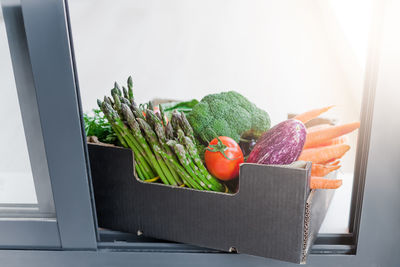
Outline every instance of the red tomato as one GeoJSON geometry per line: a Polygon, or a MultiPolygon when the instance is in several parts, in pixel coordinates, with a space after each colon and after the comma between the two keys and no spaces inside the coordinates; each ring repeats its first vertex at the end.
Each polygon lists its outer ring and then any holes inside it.
{"type": "Polygon", "coordinates": [[[221,180],[227,181],[236,178],[239,174],[239,165],[244,162],[243,154],[239,146],[231,137],[222,136],[212,140],[206,150],[205,155],[205,161],[207,168],[211,174],[221,180]]]}

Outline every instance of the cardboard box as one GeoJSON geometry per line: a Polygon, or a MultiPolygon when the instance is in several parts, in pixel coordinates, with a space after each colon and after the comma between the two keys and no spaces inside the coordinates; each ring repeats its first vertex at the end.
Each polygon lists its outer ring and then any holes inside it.
{"type": "Polygon", "coordinates": [[[162,184],[146,183],[139,180],[134,176],[133,154],[129,149],[89,144],[89,153],[98,221],[100,227],[126,232],[142,234],[149,237],[196,245],[228,252],[236,252],[276,259],[296,263],[305,263],[311,246],[315,240],[335,190],[309,190],[310,162],[304,169],[243,163],[240,168],[239,189],[235,194],[219,193],[167,186],[162,184]]]}

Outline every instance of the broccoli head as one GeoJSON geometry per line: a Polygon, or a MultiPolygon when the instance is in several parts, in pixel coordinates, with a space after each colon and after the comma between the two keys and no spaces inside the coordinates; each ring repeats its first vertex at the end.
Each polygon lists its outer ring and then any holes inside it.
{"type": "Polygon", "coordinates": [[[250,137],[257,138],[270,128],[270,118],[267,112],[258,108],[246,98],[240,94],[234,91],[230,91],[217,94],[211,94],[204,97],[199,103],[194,106],[192,110],[188,115],[188,119],[194,131],[196,137],[201,143],[206,144],[217,136],[228,136],[239,142],[241,137],[250,137]]]}

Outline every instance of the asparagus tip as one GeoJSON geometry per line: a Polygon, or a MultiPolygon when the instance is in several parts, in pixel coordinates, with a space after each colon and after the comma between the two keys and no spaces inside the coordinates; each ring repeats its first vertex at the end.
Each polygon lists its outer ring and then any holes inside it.
{"type": "Polygon", "coordinates": [[[128,88],[132,88],[133,87],[133,83],[132,76],[129,76],[127,81],[128,87],[128,88]]]}

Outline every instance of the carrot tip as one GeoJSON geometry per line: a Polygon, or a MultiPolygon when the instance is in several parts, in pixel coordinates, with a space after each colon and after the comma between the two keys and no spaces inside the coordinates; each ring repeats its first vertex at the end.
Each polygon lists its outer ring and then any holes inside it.
{"type": "Polygon", "coordinates": [[[300,114],[294,117],[294,119],[296,119],[304,123],[306,123],[311,120],[326,112],[330,109],[334,107],[334,105],[330,105],[332,106],[329,106],[317,109],[311,110],[307,112],[300,114]]]}
{"type": "Polygon", "coordinates": [[[342,180],[340,179],[334,180],[318,177],[311,177],[310,186],[311,189],[335,189],[339,188],[342,184],[342,180]]]}

